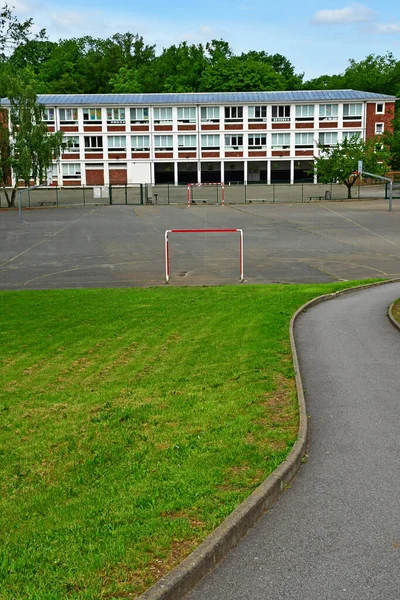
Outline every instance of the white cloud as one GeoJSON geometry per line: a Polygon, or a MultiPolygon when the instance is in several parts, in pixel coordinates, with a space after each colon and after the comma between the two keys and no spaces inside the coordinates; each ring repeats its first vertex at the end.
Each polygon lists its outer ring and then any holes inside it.
{"type": "Polygon", "coordinates": [[[385,23],[377,24],[375,28],[376,32],[376,33],[384,35],[395,35],[400,34],[400,22],[397,22],[393,23],[385,23]]]}
{"type": "Polygon", "coordinates": [[[354,3],[346,7],[339,9],[317,11],[314,15],[312,21],[318,24],[337,24],[360,23],[372,21],[375,17],[375,12],[363,5],[358,3],[354,3]]]}

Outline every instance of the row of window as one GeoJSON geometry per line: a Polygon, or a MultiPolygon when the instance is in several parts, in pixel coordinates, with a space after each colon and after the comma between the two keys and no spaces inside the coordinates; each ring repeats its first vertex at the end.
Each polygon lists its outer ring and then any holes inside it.
{"type": "MultiPolygon", "coordinates": [[[[313,120],[317,114],[320,120],[338,118],[339,104],[310,104],[308,105],[275,105],[271,107],[271,118],[273,122],[289,121],[294,107],[296,121],[302,121],[313,120]]],[[[225,107],[213,106],[200,107],[200,117],[202,122],[219,122],[223,115],[225,122],[243,122],[244,106],[229,106],[225,107]]],[[[345,103],[343,107],[343,120],[362,120],[363,103],[345,103]]],[[[167,123],[173,123],[173,107],[152,107],[154,124],[167,123]]],[[[107,124],[122,124],[126,122],[127,112],[126,108],[106,108],[107,124]]],[[[177,120],[181,123],[196,123],[197,115],[197,107],[177,107],[177,120]]],[[[149,123],[150,107],[130,108],[130,123],[149,123]]],[[[261,106],[247,106],[248,121],[267,121],[267,105],[261,106]]],[[[78,108],[58,108],[60,124],[78,123],[78,108]]],[[[82,108],[84,123],[102,124],[102,108],[82,108]]],[[[55,108],[44,108],[44,120],[48,122],[55,122],[55,108]]],[[[376,103],[376,114],[384,114],[385,108],[384,103],[376,103]]]]}
{"type": "MultiPolygon", "coordinates": [[[[324,145],[335,145],[338,141],[338,132],[320,132],[317,140],[314,133],[294,133],[294,139],[295,147],[304,148],[313,148],[315,142],[324,145]]],[[[154,151],[172,151],[174,146],[174,137],[170,135],[154,135],[154,151]]],[[[127,151],[127,136],[123,135],[116,136],[106,136],[107,146],[110,151],[127,151]]],[[[220,149],[221,143],[221,134],[202,134],[200,138],[201,149],[220,149]]],[[[135,135],[131,136],[131,151],[150,151],[150,135],[135,135]]],[[[197,135],[177,135],[177,142],[178,150],[197,150],[197,135]]],[[[271,148],[290,148],[291,140],[291,133],[272,133],[271,138],[271,148]]],[[[83,136],[85,151],[103,151],[104,137],[100,136],[83,136]]],[[[247,134],[247,145],[249,149],[260,149],[267,146],[267,134],[247,134]]],[[[236,149],[243,148],[246,137],[240,134],[223,135],[225,148],[236,149]]],[[[79,152],[80,148],[79,136],[69,136],[64,139],[65,147],[65,152],[79,152]]],[[[343,131],[341,139],[349,139],[360,136],[359,132],[349,131],[343,131]]],[[[375,133],[380,135],[384,130],[384,123],[377,123],[375,133]]]]}

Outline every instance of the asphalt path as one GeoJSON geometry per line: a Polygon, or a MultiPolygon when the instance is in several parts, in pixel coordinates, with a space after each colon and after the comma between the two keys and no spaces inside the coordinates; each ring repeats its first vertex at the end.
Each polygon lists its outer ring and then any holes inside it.
{"type": "Polygon", "coordinates": [[[398,600],[400,596],[400,388],[400,333],[390,323],[386,315],[387,307],[400,293],[400,282],[346,295],[318,305],[302,315],[297,322],[295,334],[310,420],[309,457],[290,487],[220,565],[187,596],[187,600],[378,600],[398,600]]]}

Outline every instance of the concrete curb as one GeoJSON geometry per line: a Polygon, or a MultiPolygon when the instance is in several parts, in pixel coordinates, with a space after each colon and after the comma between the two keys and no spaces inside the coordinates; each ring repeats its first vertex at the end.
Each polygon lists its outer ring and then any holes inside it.
{"type": "Polygon", "coordinates": [[[400,324],[397,320],[393,315],[393,307],[396,301],[398,300],[396,300],[389,306],[388,313],[388,317],[394,327],[400,331],[400,324]]]}
{"type": "MultiPolygon", "coordinates": [[[[322,302],[333,299],[347,293],[396,282],[400,282],[400,278],[362,285],[321,296],[306,303],[295,312],[290,322],[290,339],[299,407],[299,421],[298,438],[287,457],[259,487],[228,516],[183,562],[162,578],[140,596],[137,600],[181,600],[238,542],[257,521],[269,506],[273,503],[299,470],[307,447],[308,420],[302,382],[294,336],[294,326],[299,315],[313,306],[322,302]]],[[[395,326],[400,327],[397,322],[395,326]]]]}

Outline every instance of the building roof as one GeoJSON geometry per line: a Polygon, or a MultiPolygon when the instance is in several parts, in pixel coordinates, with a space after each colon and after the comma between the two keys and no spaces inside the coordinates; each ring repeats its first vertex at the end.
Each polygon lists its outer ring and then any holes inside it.
{"type": "MultiPolygon", "coordinates": [[[[59,106],[63,105],[74,106],[83,105],[87,106],[100,105],[151,105],[160,104],[164,105],[173,104],[212,104],[262,102],[260,103],[310,102],[359,101],[396,101],[396,96],[353,90],[334,90],[302,91],[238,92],[192,93],[166,93],[144,94],[46,94],[38,95],[38,101],[42,104],[50,106],[59,106]]],[[[8,104],[7,98],[1,103],[8,104]]]]}

